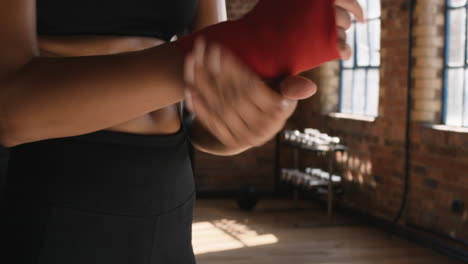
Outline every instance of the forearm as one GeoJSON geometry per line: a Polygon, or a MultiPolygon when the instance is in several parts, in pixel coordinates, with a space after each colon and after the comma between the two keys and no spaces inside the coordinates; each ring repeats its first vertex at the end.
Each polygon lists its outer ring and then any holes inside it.
{"type": "Polygon", "coordinates": [[[5,76],[0,83],[0,115],[1,138],[6,145],[14,145],[44,139],[77,135],[103,129],[175,103],[183,99],[183,56],[173,44],[166,44],[144,51],[114,55],[65,58],[34,58],[19,70],[5,76]]]}
{"type": "Polygon", "coordinates": [[[232,148],[228,147],[223,144],[217,139],[208,131],[195,119],[189,127],[189,136],[194,147],[198,150],[207,153],[220,156],[231,156],[239,154],[251,148],[247,147],[241,148],[240,147],[232,148]]]}

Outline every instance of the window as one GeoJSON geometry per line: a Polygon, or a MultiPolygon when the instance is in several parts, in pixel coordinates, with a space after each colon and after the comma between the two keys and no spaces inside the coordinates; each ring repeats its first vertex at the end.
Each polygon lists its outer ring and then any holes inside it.
{"type": "Polygon", "coordinates": [[[444,94],[444,123],[451,126],[468,127],[468,61],[467,52],[468,48],[467,41],[467,0],[447,0],[446,29],[445,75],[444,94]]]}
{"type": "Polygon", "coordinates": [[[364,25],[355,21],[347,33],[348,43],[351,47],[353,52],[352,58],[346,61],[342,61],[341,66],[340,112],[352,114],[370,116],[374,117],[378,115],[379,87],[380,71],[379,73],[380,63],[381,16],[381,0],[358,0],[366,12],[368,22],[364,25]]]}

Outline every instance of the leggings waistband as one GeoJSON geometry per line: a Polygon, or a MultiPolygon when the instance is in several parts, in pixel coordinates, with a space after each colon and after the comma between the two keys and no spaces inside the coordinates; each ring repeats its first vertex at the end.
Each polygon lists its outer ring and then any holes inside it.
{"type": "Polygon", "coordinates": [[[156,146],[160,147],[165,146],[170,146],[178,143],[186,139],[186,133],[182,125],[181,128],[176,132],[171,134],[157,135],[148,135],[134,134],[123,132],[104,130],[102,130],[86,134],[68,138],[64,138],[70,140],[72,139],[89,141],[106,143],[117,144],[122,144],[132,146],[145,146],[143,147],[156,146]]]}

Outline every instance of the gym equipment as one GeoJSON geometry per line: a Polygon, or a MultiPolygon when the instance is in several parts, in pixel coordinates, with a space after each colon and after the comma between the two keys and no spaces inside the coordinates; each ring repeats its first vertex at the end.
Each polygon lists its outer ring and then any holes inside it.
{"type": "Polygon", "coordinates": [[[252,211],[258,202],[259,200],[259,195],[255,185],[246,184],[241,186],[236,200],[238,205],[240,209],[247,211],[252,211]]]}
{"type": "Polygon", "coordinates": [[[285,130],[282,134],[282,143],[293,148],[294,165],[292,169],[282,168],[280,178],[284,182],[294,186],[294,199],[298,199],[298,190],[302,189],[308,191],[313,191],[317,194],[322,194],[326,196],[328,201],[328,214],[330,218],[333,214],[333,198],[335,194],[343,194],[343,189],[340,185],[343,177],[333,174],[335,170],[335,153],[339,151],[345,151],[346,147],[340,143],[340,138],[331,136],[316,129],[308,128],[303,131],[295,130],[285,130]],[[320,156],[325,156],[328,160],[328,172],[318,168],[313,168],[307,167],[304,172],[299,169],[299,151],[301,150],[314,153],[320,156]]]}

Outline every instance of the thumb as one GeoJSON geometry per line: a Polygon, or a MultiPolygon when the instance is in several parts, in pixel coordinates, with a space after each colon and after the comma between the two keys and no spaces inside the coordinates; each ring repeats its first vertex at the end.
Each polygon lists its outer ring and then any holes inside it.
{"type": "Polygon", "coordinates": [[[279,88],[280,92],[286,99],[295,100],[300,100],[308,98],[314,95],[317,91],[317,87],[315,83],[308,79],[304,77],[300,76],[290,76],[281,81],[279,88]]]}

